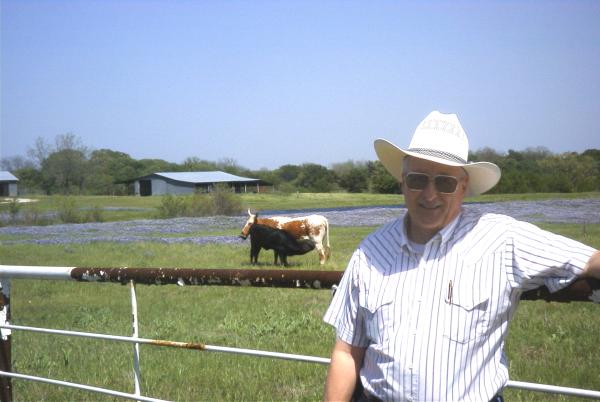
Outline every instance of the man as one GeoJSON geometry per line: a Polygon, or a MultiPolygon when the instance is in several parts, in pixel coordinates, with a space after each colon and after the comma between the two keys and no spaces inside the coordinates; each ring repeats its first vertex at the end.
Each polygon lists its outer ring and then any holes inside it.
{"type": "Polygon", "coordinates": [[[407,215],[384,226],[367,237],[353,254],[324,320],[336,328],[337,338],[333,351],[325,388],[325,401],[351,400],[370,401],[480,401],[501,400],[498,395],[508,380],[508,364],[502,351],[509,324],[523,291],[546,285],[552,292],[566,286],[580,275],[600,276],[600,252],[573,240],[544,231],[532,225],[503,215],[481,214],[462,206],[463,197],[480,194],[492,188],[500,179],[500,168],[489,162],[468,163],[468,139],[456,115],[434,111],[427,116],[416,129],[408,149],[404,150],[383,139],[375,140],[375,148],[379,159],[389,172],[400,181],[407,209],[407,215]]]}

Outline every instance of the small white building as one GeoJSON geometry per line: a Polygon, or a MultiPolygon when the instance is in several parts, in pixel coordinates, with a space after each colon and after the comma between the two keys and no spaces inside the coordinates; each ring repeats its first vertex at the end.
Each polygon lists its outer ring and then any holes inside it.
{"type": "Polygon", "coordinates": [[[17,197],[18,192],[17,184],[19,180],[14,175],[7,171],[0,171],[0,196],[5,197],[17,197]]]}
{"type": "Polygon", "coordinates": [[[143,196],[173,194],[175,195],[190,194],[199,192],[206,193],[211,192],[214,186],[218,184],[226,184],[230,186],[234,192],[240,193],[253,192],[261,192],[261,180],[259,179],[241,177],[220,171],[210,171],[206,172],[160,172],[134,179],[134,191],[135,195],[143,196]]]}

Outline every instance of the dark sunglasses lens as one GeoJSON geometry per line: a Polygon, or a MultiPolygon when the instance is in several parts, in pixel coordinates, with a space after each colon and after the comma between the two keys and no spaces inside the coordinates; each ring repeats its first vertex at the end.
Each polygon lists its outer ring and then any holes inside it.
{"type": "Polygon", "coordinates": [[[406,184],[409,189],[416,190],[422,190],[426,188],[428,184],[429,179],[427,175],[418,173],[409,173],[406,177],[406,184]]]}
{"type": "Polygon", "coordinates": [[[442,193],[454,193],[456,189],[458,182],[455,177],[449,176],[440,175],[435,177],[435,186],[437,190],[442,193]]]}

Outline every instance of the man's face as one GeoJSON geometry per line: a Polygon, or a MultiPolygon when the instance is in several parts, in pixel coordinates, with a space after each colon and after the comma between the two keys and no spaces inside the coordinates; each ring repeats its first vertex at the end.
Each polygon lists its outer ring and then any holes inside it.
{"type": "MultiPolygon", "coordinates": [[[[425,243],[450,222],[459,214],[468,182],[468,176],[462,168],[444,165],[418,158],[408,157],[404,164],[403,174],[402,191],[404,195],[409,217],[408,234],[411,240],[420,243],[425,243]],[[439,191],[433,178],[439,175],[451,176],[458,178],[458,184],[454,193],[445,193],[439,191]],[[411,173],[421,173],[429,176],[428,182],[422,190],[415,190],[410,188],[407,176],[411,173]]],[[[451,179],[443,178],[438,181],[452,181],[451,179]]],[[[444,191],[443,183],[437,183],[444,191]]],[[[418,179],[424,177],[412,176],[418,179]]]]}

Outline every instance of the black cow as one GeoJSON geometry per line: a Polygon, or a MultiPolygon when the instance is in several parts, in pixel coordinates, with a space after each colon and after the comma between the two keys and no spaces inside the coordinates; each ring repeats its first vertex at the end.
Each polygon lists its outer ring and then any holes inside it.
{"type": "Polygon", "coordinates": [[[305,254],[315,249],[315,242],[310,239],[297,239],[286,231],[279,229],[272,228],[268,226],[254,223],[250,226],[249,233],[251,242],[250,259],[252,265],[258,264],[258,256],[261,248],[274,250],[274,264],[278,265],[278,258],[284,266],[289,266],[287,260],[287,256],[305,254]]]}

